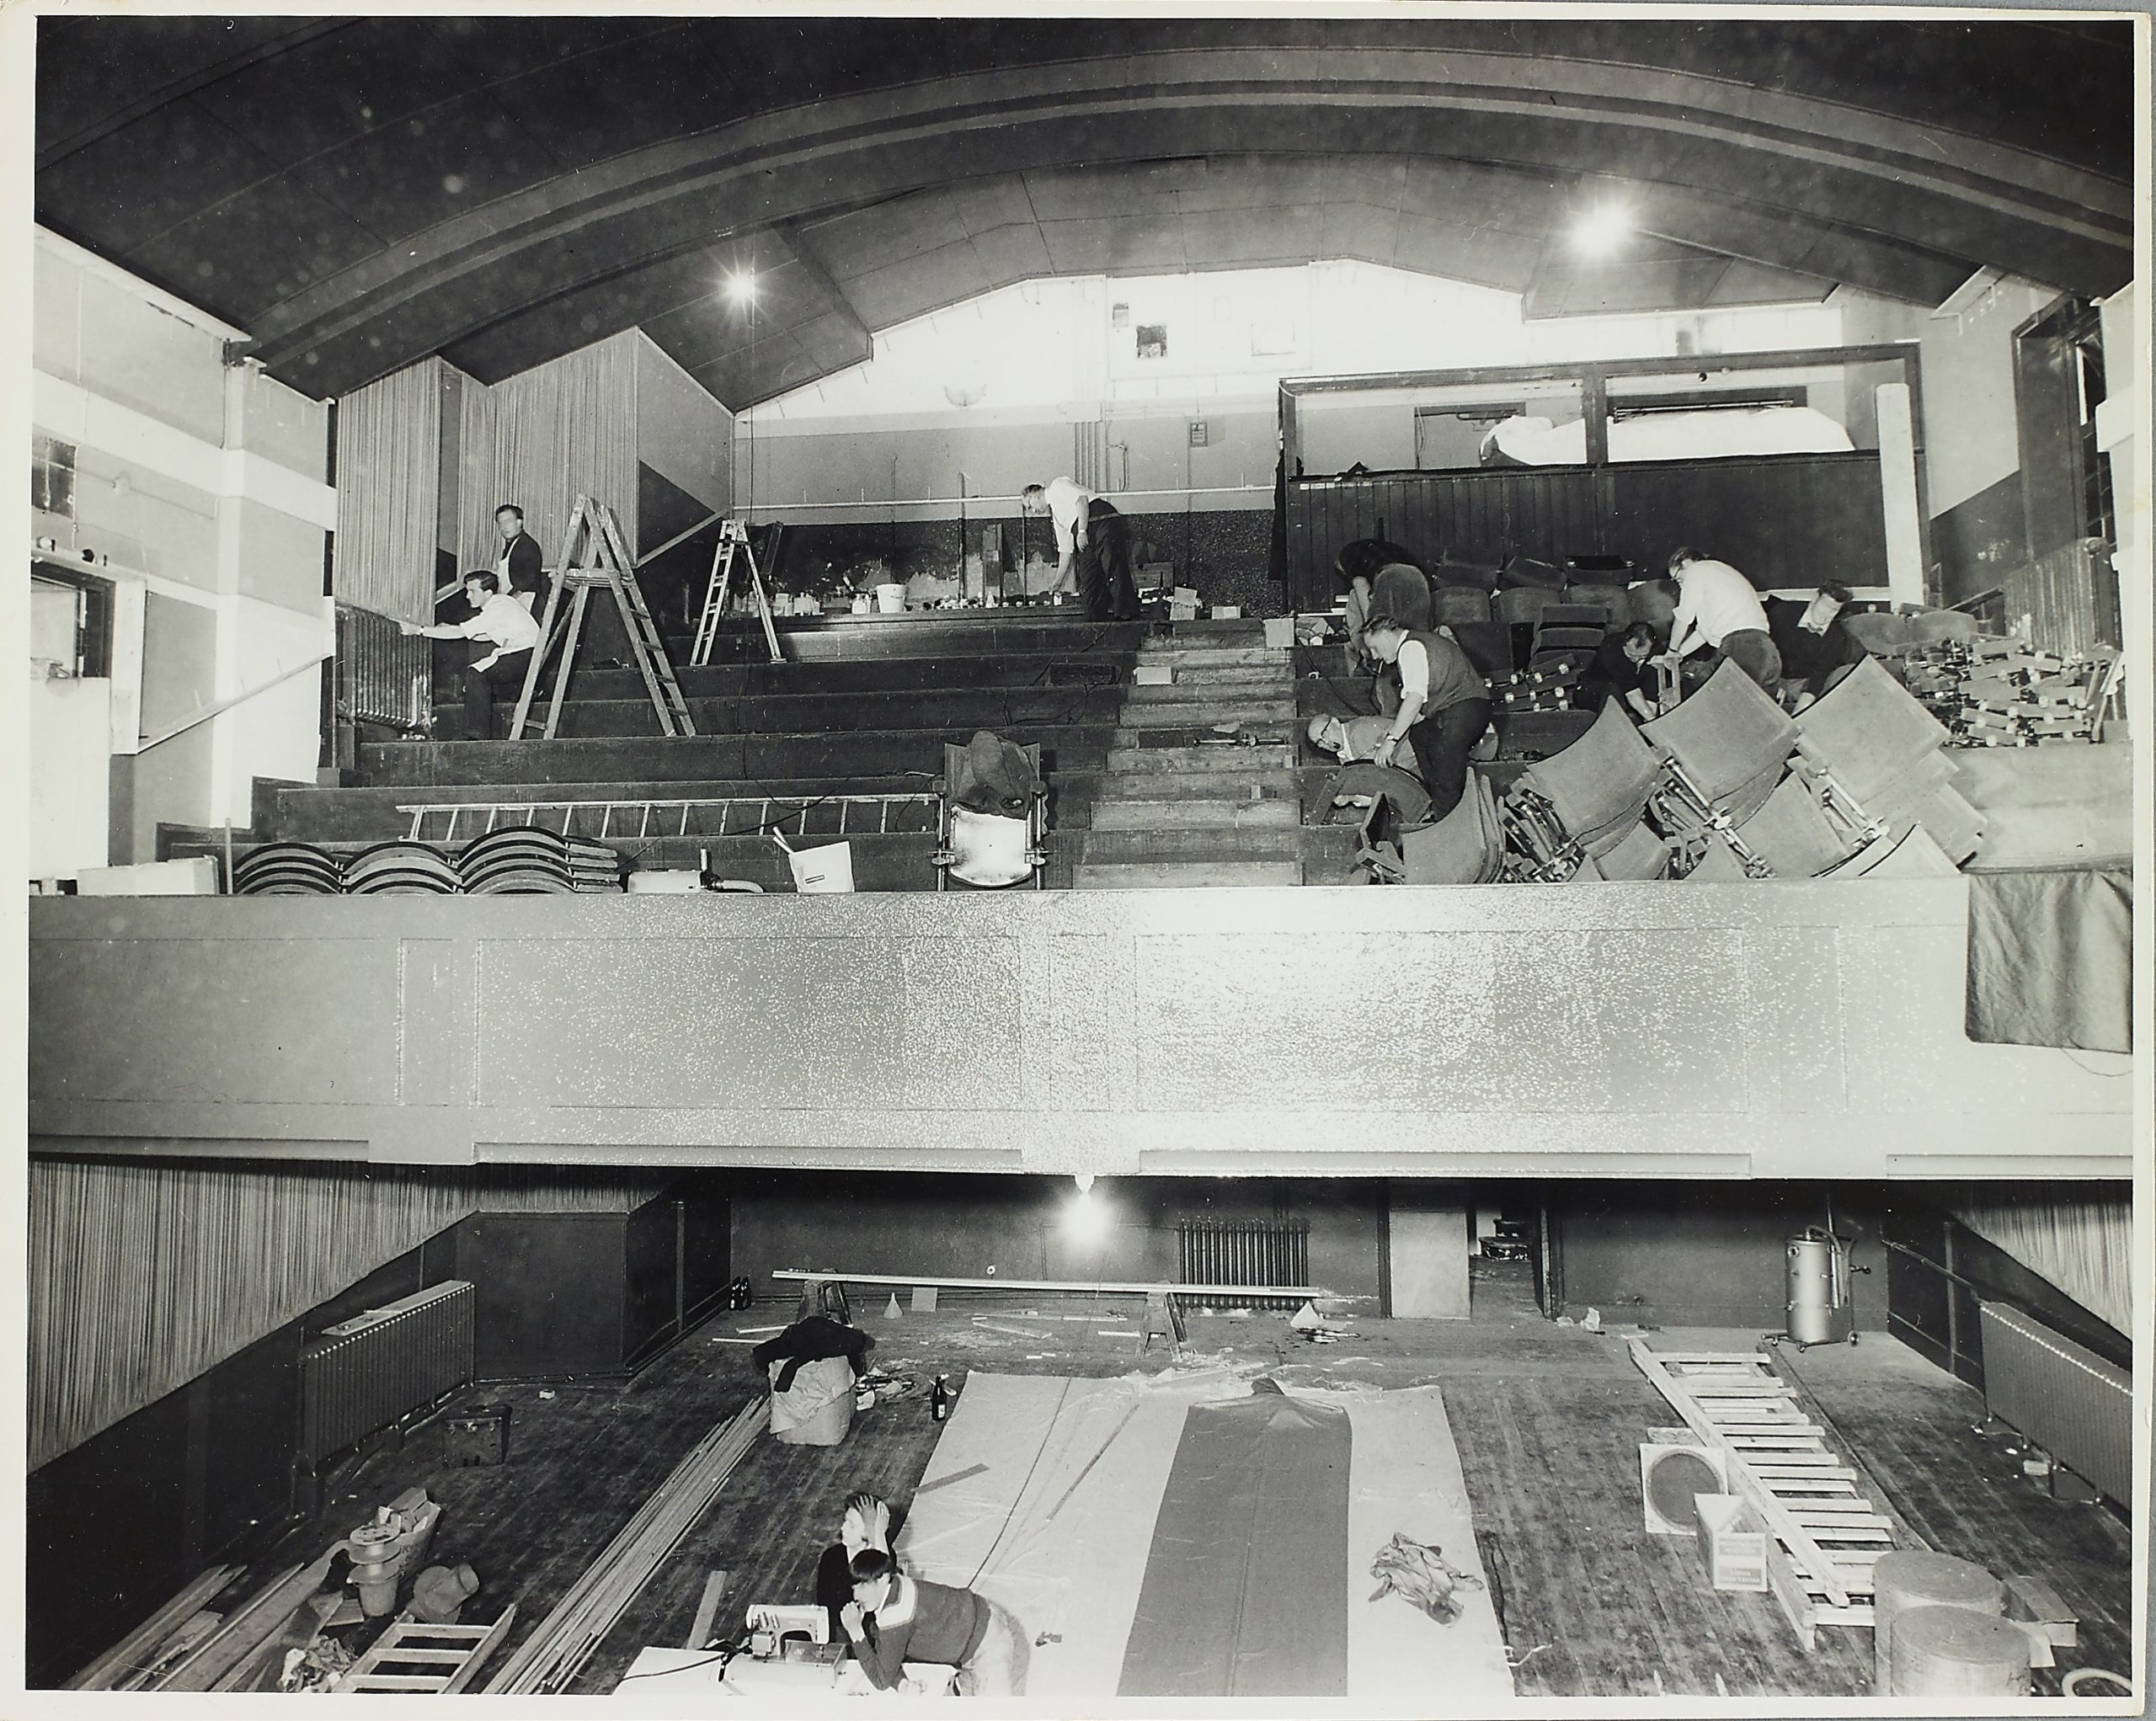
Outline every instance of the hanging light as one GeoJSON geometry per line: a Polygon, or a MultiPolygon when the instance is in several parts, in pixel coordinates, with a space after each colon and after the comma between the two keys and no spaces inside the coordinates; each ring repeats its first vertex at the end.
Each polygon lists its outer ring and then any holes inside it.
{"type": "Polygon", "coordinates": [[[1571,237],[1574,249],[1588,257],[1606,257],[1617,251],[1634,230],[1630,211],[1619,203],[1605,201],[1576,218],[1571,237]]]}
{"type": "Polygon", "coordinates": [[[1106,1203],[1096,1198],[1093,1192],[1094,1176],[1091,1174],[1074,1174],[1075,1191],[1065,1210],[1065,1224],[1075,1240],[1085,1243],[1097,1243],[1105,1235],[1110,1220],[1106,1203]]]}
{"type": "Polygon", "coordinates": [[[754,304],[757,291],[757,281],[754,273],[747,269],[740,269],[729,274],[724,281],[724,291],[729,301],[736,306],[745,307],[754,304]]]}

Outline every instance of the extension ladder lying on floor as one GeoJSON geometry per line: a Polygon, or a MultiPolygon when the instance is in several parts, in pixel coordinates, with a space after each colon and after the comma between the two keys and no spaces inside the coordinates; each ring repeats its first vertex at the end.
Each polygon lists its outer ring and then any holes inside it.
{"type": "MultiPolygon", "coordinates": [[[[756,834],[786,825],[817,807],[835,806],[840,810],[836,830],[815,834],[861,835],[892,834],[892,809],[905,806],[933,806],[940,797],[934,791],[914,791],[780,797],[737,797],[601,800],[398,803],[396,812],[411,816],[408,841],[455,842],[462,819],[484,820],[475,834],[488,833],[504,819],[517,824],[540,825],[542,812],[551,824],[558,813],[560,832],[567,836],[580,814],[586,829],[574,834],[605,840],[689,835],[691,813],[718,809],[719,827],[694,834],[714,836],[756,834]],[[755,808],[754,817],[735,826],[731,817],[736,808],[755,808]],[[856,808],[874,808],[873,818],[853,813],[856,808]],[[439,829],[429,829],[429,820],[440,821],[439,829]],[[589,829],[596,814],[597,829],[589,829]]],[[[932,834],[932,824],[922,824],[918,833],[932,834]]]]}
{"type": "Polygon", "coordinates": [[[334,1689],[339,1693],[451,1694],[462,1692],[507,1632],[517,1612],[513,1603],[489,1626],[434,1624],[416,1621],[408,1612],[401,1614],[339,1680],[334,1689]]]}
{"type": "Polygon", "coordinates": [[[1859,1473],[1827,1449],[1824,1431],[1801,1409],[1794,1390],[1761,1352],[1656,1351],[1637,1339],[1629,1341],[1632,1359],[1703,1443],[1726,1455],[1731,1488],[1758,1513],[1769,1530],[1769,1584],[1807,1651],[1815,1647],[1814,1628],[1822,1625],[1873,1625],[1873,1562],[1895,1545],[1893,1524],[1857,1487],[1859,1473]]]}

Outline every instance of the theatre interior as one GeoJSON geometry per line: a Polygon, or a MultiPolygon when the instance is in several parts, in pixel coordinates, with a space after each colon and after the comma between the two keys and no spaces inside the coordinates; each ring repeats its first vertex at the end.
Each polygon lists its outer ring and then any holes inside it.
{"type": "Polygon", "coordinates": [[[2133,232],[2146,19],[1974,17],[1000,19],[526,16],[8,16],[34,70],[24,1679],[32,1692],[595,1695],[676,1713],[907,1692],[1094,1714],[1203,1699],[1364,1713],[1526,1713],[1561,1699],[2141,1701],[2136,1152],[2132,850],[2148,825],[2148,298],[2133,232]]]}

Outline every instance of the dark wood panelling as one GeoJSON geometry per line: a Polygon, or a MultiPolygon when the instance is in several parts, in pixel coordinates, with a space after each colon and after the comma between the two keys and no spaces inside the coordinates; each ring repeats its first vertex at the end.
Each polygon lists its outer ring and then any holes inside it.
{"type": "Polygon", "coordinates": [[[635,1358],[678,1331],[677,1270],[683,1216],[682,1206],[671,1199],[650,1202],[627,1217],[624,1228],[622,1346],[625,1358],[635,1358]]]}
{"type": "Polygon", "coordinates": [[[187,1389],[195,1405],[195,1425],[200,1431],[199,1501],[190,1502],[199,1547],[189,1565],[211,1563],[232,1550],[258,1543],[265,1528],[282,1523],[293,1509],[292,1462],[300,1421],[301,1323],[293,1322],[224,1362],[187,1389]]]}
{"type": "Polygon", "coordinates": [[[623,1214],[496,1214],[474,1215],[458,1226],[458,1273],[477,1287],[475,1371],[481,1380],[618,1372],[622,1369],[623,1214]]]}
{"type": "Polygon", "coordinates": [[[1856,585],[1885,583],[1886,572],[1880,474],[1876,454],[1865,451],[1708,461],[1634,462],[1602,467],[1497,468],[1448,473],[1385,473],[1355,478],[1300,480],[1289,488],[1289,581],[1298,607],[1322,607],[1332,599],[1332,561],[1341,546],[1358,537],[1387,536],[1422,554],[1428,564],[1443,553],[1472,561],[1518,555],[1561,563],[1577,555],[1625,555],[1652,571],[1681,544],[1693,544],[1740,567],[1762,588],[1810,585],[1831,576],[1856,585]]]}
{"type": "Polygon", "coordinates": [[[2008,571],[2027,560],[2027,520],[2022,477],[2018,469],[1935,518],[1931,523],[1933,553],[1938,565],[1942,598],[1949,604],[1958,604],[1985,590],[1999,586],[2008,571]]]}
{"type": "Polygon", "coordinates": [[[29,1475],[26,1501],[24,1584],[27,1669],[33,1686],[62,1679],[148,1615],[187,1580],[185,1456],[189,1449],[189,1407],[184,1390],[168,1395],[29,1475]]]}

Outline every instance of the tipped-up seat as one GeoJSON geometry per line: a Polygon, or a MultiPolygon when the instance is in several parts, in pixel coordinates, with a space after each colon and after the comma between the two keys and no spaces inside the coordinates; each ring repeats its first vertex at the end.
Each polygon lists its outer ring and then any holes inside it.
{"type": "Polygon", "coordinates": [[[1649,792],[1661,769],[1661,760],[1615,701],[1608,700],[1585,734],[1560,752],[1529,765],[1521,779],[1549,799],[1567,831],[1592,855],[1600,855],[1623,842],[1641,818],[1649,792]]]}
{"type": "Polygon", "coordinates": [[[1673,758],[1700,794],[1740,822],[1765,802],[1797,741],[1800,727],[1736,663],[1725,660],[1703,685],[1674,710],[1641,726],[1645,738],[1673,758]]]}

